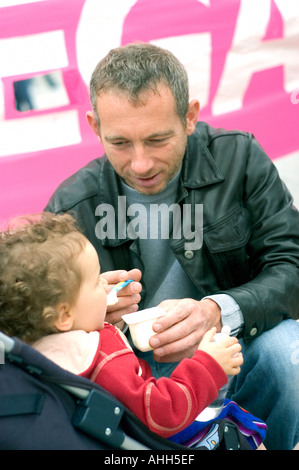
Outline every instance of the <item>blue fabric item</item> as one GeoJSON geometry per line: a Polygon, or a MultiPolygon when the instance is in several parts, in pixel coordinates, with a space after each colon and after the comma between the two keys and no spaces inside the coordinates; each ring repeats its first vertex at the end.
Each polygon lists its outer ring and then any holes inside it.
{"type": "Polygon", "coordinates": [[[267,425],[261,420],[245,410],[244,410],[236,403],[230,400],[226,399],[222,410],[216,419],[206,422],[195,421],[189,426],[182,431],[169,438],[172,441],[189,447],[201,437],[203,437],[209,430],[214,422],[226,418],[237,424],[241,433],[246,437],[253,448],[257,448],[266,437],[267,425]]]}

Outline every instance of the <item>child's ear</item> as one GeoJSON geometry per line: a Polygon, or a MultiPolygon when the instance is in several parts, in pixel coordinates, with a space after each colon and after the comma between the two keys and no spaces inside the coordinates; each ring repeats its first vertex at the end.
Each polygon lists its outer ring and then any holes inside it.
{"type": "Polygon", "coordinates": [[[57,316],[57,318],[55,322],[55,327],[60,331],[70,331],[73,325],[73,317],[71,314],[70,310],[70,306],[67,302],[62,302],[56,306],[57,316]]]}

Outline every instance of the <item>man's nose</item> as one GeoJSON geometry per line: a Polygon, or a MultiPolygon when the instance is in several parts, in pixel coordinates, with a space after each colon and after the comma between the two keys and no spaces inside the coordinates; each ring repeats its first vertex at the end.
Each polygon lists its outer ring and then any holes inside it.
{"type": "Polygon", "coordinates": [[[146,175],[151,172],[151,171],[153,167],[154,163],[148,152],[144,147],[145,146],[139,145],[141,146],[135,146],[133,152],[131,164],[131,167],[134,173],[139,176],[146,175]]]}

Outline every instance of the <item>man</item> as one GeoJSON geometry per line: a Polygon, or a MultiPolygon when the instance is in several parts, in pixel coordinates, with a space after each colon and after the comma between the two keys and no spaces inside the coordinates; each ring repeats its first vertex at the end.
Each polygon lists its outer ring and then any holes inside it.
{"type": "Polygon", "coordinates": [[[90,95],[93,110],[87,113],[87,121],[105,149],[105,156],[93,161],[62,184],[52,197],[46,209],[55,212],[74,212],[86,235],[97,250],[102,268],[111,284],[117,282],[121,276],[134,278],[135,282],[128,285],[117,307],[111,307],[106,319],[113,323],[119,322],[121,313],[134,310],[139,300],[140,276],[142,285],[140,309],[160,304],[168,313],[155,324],[156,335],[151,339],[152,353],[143,353],[157,375],[169,373],[175,362],[192,354],[206,330],[213,326],[230,325],[233,334],[242,339],[244,364],[231,392],[231,398],[267,422],[269,429],[265,447],[272,449],[292,449],[299,439],[299,367],[295,349],[299,343],[299,324],[293,320],[299,316],[299,216],[292,204],[292,198],[280,180],[275,168],[251,134],[214,128],[198,121],[199,105],[197,99],[189,102],[187,73],[172,53],[148,44],[133,44],[112,50],[97,66],[91,78],[90,95]]]}

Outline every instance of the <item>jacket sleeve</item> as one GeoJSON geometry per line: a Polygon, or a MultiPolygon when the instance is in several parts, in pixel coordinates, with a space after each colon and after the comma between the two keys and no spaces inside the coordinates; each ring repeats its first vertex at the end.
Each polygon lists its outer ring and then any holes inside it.
{"type": "Polygon", "coordinates": [[[299,318],[299,213],[293,205],[292,197],[281,180],[276,168],[265,154],[256,140],[252,138],[249,142],[249,154],[244,182],[244,205],[251,216],[252,232],[248,245],[247,251],[250,262],[251,276],[252,280],[238,287],[229,289],[225,292],[232,296],[238,304],[244,316],[245,321],[244,340],[253,339],[264,331],[272,328],[285,318],[299,318]]]}
{"type": "Polygon", "coordinates": [[[163,437],[168,437],[178,432],[188,426],[204,408],[216,398],[219,388],[227,382],[227,378],[223,370],[212,357],[202,351],[197,351],[192,359],[184,359],[173,372],[170,378],[162,377],[158,379],[154,378],[147,363],[136,356],[113,332],[112,327],[101,335],[100,355],[105,358],[100,363],[96,360],[92,367],[93,371],[88,371],[82,375],[91,377],[93,381],[97,383],[116,397],[128,408],[146,425],[154,432],[163,437]]]}

